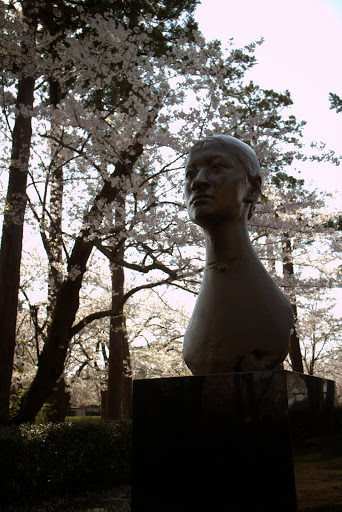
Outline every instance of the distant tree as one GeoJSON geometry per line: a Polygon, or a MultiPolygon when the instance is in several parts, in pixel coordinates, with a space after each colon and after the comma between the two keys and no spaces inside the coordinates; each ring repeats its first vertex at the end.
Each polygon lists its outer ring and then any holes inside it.
{"type": "Polygon", "coordinates": [[[342,100],[337,94],[333,93],[329,93],[330,107],[330,109],[335,109],[336,111],[336,113],[338,113],[342,112],[342,100]]]}
{"type": "MultiPolygon", "coordinates": [[[[284,116],[284,109],[293,104],[289,91],[281,93],[271,90],[263,89],[251,82],[231,92],[227,104],[227,115],[223,131],[241,139],[252,147],[258,155],[263,173],[262,201],[257,213],[250,222],[250,228],[255,234],[254,239],[260,254],[271,272],[290,300],[296,321],[298,316],[298,310],[296,302],[296,294],[300,293],[299,289],[300,283],[296,275],[295,265],[298,261],[293,250],[293,240],[310,236],[316,230],[321,233],[321,222],[313,223],[308,210],[309,206],[316,210],[323,203],[318,201],[316,195],[305,190],[304,181],[293,177],[287,171],[288,166],[307,158],[302,151],[302,132],[305,122],[298,122],[294,115],[284,116]],[[276,251],[278,260],[282,265],[283,279],[275,271],[276,251]]],[[[293,371],[303,372],[303,366],[299,339],[295,326],[290,338],[290,358],[293,371]]],[[[318,157],[312,154],[311,158],[315,159],[318,157]]]]}
{"type": "Polygon", "coordinates": [[[342,319],[335,316],[333,312],[335,305],[335,301],[323,296],[318,292],[315,297],[301,306],[303,312],[299,321],[298,330],[302,340],[303,353],[303,357],[306,373],[313,375],[321,374],[328,371],[328,362],[332,355],[337,353],[341,350],[342,340],[342,319]]]}
{"type": "Polygon", "coordinates": [[[155,290],[151,292],[144,292],[144,302],[136,300],[129,304],[126,313],[129,319],[130,342],[133,374],[135,379],[191,375],[190,370],[186,367],[183,357],[182,350],[184,333],[190,319],[189,314],[182,308],[172,303],[167,292],[159,293],[155,290]]]}

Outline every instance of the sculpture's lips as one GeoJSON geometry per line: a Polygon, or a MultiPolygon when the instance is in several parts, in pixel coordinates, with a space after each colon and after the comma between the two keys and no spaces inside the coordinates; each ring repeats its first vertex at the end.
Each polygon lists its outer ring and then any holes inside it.
{"type": "Polygon", "coordinates": [[[191,200],[190,199],[190,204],[201,201],[206,200],[212,199],[212,196],[208,194],[195,194],[191,200]]]}

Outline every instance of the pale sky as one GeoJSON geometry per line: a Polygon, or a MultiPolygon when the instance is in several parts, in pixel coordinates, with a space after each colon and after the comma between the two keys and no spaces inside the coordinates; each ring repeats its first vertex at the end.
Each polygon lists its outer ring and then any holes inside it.
{"type": "MultiPolygon", "coordinates": [[[[288,0],[284,3],[273,0],[203,0],[197,9],[196,16],[200,29],[207,39],[220,38],[224,44],[232,36],[239,47],[264,37],[265,42],[255,50],[258,63],[247,76],[262,87],[282,91],[288,88],[294,102],[292,113],[300,120],[306,120],[308,124],[305,128],[305,142],[316,141],[324,141],[330,149],[335,150],[338,155],[342,155],[342,113],[338,114],[330,109],[329,92],[335,92],[342,98],[342,0],[288,0]]],[[[303,177],[314,179],[314,186],[331,190],[342,189],[342,164],[337,168],[325,165],[315,166],[310,164],[303,167],[303,177]]]]}

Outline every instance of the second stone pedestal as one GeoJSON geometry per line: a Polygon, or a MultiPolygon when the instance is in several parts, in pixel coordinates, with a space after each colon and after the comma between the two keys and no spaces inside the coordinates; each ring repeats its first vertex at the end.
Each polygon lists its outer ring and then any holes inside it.
{"type": "Polygon", "coordinates": [[[251,511],[274,512],[293,512],[297,510],[288,414],[288,404],[286,372],[276,371],[213,375],[134,381],[132,512],[191,512],[198,511],[247,512],[251,511]]]}

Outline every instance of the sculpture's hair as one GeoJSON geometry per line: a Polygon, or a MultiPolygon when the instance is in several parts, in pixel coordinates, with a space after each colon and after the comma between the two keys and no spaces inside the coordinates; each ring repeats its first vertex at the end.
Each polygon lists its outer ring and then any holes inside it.
{"type": "MultiPolygon", "coordinates": [[[[200,149],[208,143],[213,142],[217,143],[229,149],[233,149],[235,157],[243,167],[253,190],[257,192],[257,197],[259,197],[261,192],[261,182],[262,182],[260,166],[258,158],[253,149],[245,143],[231,136],[222,134],[209,136],[205,139],[198,142],[191,149],[190,153],[196,149],[200,149]]],[[[256,200],[250,204],[248,214],[248,220],[252,217],[255,207],[256,200]]]]}

